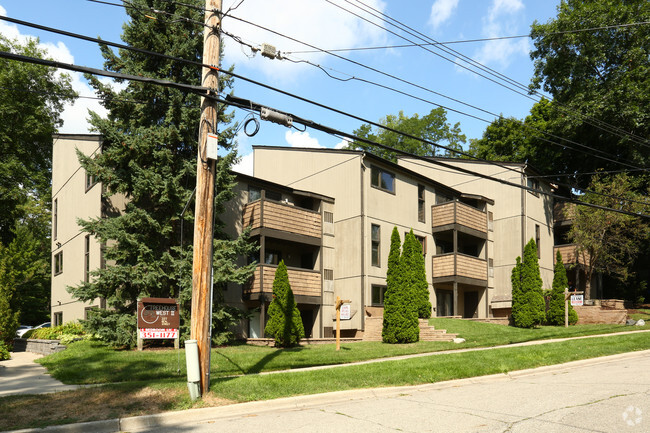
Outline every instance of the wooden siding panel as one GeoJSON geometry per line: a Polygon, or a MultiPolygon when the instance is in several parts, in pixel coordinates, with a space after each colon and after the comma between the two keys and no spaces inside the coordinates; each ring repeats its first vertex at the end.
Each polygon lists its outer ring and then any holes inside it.
{"type": "MultiPolygon", "coordinates": [[[[294,295],[299,295],[321,297],[321,273],[317,271],[302,270],[294,269],[288,269],[289,281],[294,295]]],[[[263,279],[264,293],[268,294],[272,294],[272,288],[277,266],[263,265],[265,266],[258,266],[255,271],[253,276],[253,280],[249,286],[245,291],[247,294],[260,292],[260,271],[263,275],[263,279]]]]}
{"type": "Polygon", "coordinates": [[[432,258],[433,274],[433,278],[442,277],[449,277],[458,276],[483,280],[487,280],[487,268],[486,261],[481,259],[463,255],[447,254],[448,255],[435,256],[432,258]],[[456,258],[456,270],[454,273],[454,260],[456,258]]]}
{"type": "Polygon", "coordinates": [[[562,260],[564,264],[581,264],[587,266],[589,265],[589,258],[584,255],[580,254],[578,251],[577,245],[573,244],[554,246],[554,264],[557,254],[559,250],[562,256],[562,260]]]}
{"type": "Polygon", "coordinates": [[[487,218],[486,213],[463,203],[457,202],[450,202],[432,207],[432,226],[435,227],[456,223],[481,232],[487,232],[487,218]]]}
{"type": "Polygon", "coordinates": [[[322,236],[322,223],[320,213],[310,211],[286,204],[277,203],[266,201],[258,201],[245,205],[243,213],[243,227],[252,226],[253,229],[262,227],[319,238],[322,236]],[[260,206],[263,202],[263,221],[261,218],[260,206]]]}

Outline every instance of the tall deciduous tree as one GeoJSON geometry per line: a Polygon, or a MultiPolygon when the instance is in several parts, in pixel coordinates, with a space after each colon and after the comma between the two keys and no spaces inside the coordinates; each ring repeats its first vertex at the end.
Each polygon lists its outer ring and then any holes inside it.
{"type": "MultiPolygon", "coordinates": [[[[103,137],[102,152],[94,158],[79,154],[81,164],[88,173],[95,176],[105,187],[105,196],[122,195],[126,197],[126,208],[106,218],[97,218],[80,222],[84,230],[107,245],[105,256],[111,266],[95,271],[91,281],[69,289],[76,298],[86,301],[100,297],[107,299],[108,310],[90,324],[99,328],[110,320],[122,328],[118,332],[131,337],[121,343],[131,345],[135,338],[135,321],[132,317],[139,297],[179,297],[183,307],[181,330],[188,331],[191,291],[191,242],[193,230],[190,211],[185,215],[184,234],[185,244],[181,250],[181,212],[191,196],[196,180],[197,133],[200,115],[200,96],[170,88],[132,81],[128,83],[126,89],[118,92],[93,77],[89,77],[94,88],[105,98],[104,105],[110,111],[106,120],[91,112],[91,124],[103,137]]],[[[161,15],[155,20],[148,19],[138,8],[151,7],[202,22],[201,12],[185,5],[159,0],[137,0],[132,2],[137,7],[125,9],[130,19],[124,26],[122,38],[129,45],[194,61],[200,60],[203,46],[203,28],[189,21],[168,19],[161,15]]],[[[107,70],[164,79],[180,83],[200,85],[201,69],[196,66],[126,50],[116,53],[104,46],[102,50],[107,70]]],[[[228,281],[243,282],[250,276],[254,265],[239,269],[233,262],[237,256],[247,254],[251,247],[243,240],[228,241],[221,229],[222,225],[218,220],[215,229],[215,269],[228,271],[214,273],[217,286],[228,281]]],[[[228,170],[236,159],[236,153],[232,147],[233,129],[220,129],[216,125],[230,122],[232,117],[221,108],[211,128],[218,133],[220,146],[230,152],[218,160],[216,178],[216,215],[220,215],[224,203],[231,198],[234,175],[228,170]]],[[[220,91],[227,91],[232,85],[232,80],[220,75],[220,91]]],[[[193,0],[194,6],[203,6],[199,0],[193,0]]]]}
{"type": "MultiPolygon", "coordinates": [[[[586,277],[586,291],[585,296],[588,300],[591,295],[591,279],[597,271],[613,276],[623,283],[627,282],[632,275],[631,264],[650,234],[648,224],[638,217],[599,209],[577,206],[574,213],[573,222],[568,235],[570,241],[576,244],[581,262],[585,265],[586,277]]],[[[638,181],[624,172],[613,176],[594,175],[589,186],[590,191],[579,198],[583,201],[606,207],[637,213],[647,214],[650,206],[646,195],[635,193],[638,181]]]]}
{"type": "MultiPolygon", "coordinates": [[[[650,154],[647,149],[650,132],[650,113],[647,108],[650,104],[650,58],[648,54],[649,26],[642,22],[650,21],[650,3],[646,0],[563,0],[558,7],[557,17],[544,24],[533,23],[531,33],[535,47],[530,56],[536,63],[531,89],[542,89],[552,95],[554,102],[562,105],[553,127],[555,134],[608,153],[613,159],[630,161],[644,167],[648,165],[650,154]],[[576,30],[598,28],[598,30],[580,31],[576,30]]],[[[596,152],[578,153],[568,151],[563,154],[569,171],[592,171],[597,168],[621,169],[618,164],[595,158],[596,152]]]]}
{"type": "MultiPolygon", "coordinates": [[[[52,137],[62,123],[60,115],[64,104],[72,100],[75,94],[71,87],[69,75],[57,75],[55,69],[0,58],[0,133],[0,241],[7,245],[13,238],[15,225],[26,217],[28,212],[24,207],[30,197],[36,197],[42,200],[44,205],[49,209],[51,175],[52,137]]],[[[9,40],[0,34],[0,50],[33,57],[44,58],[47,54],[38,47],[38,41],[32,38],[23,44],[9,40]]]]}
{"type": "Polygon", "coordinates": [[[265,327],[265,334],[274,339],[276,347],[289,347],[298,344],[300,340],[305,337],[305,332],[300,313],[297,307],[289,281],[287,268],[282,260],[276,270],[275,276],[272,289],[273,293],[273,299],[268,308],[268,321],[265,327]]]}
{"type": "MultiPolygon", "coordinates": [[[[406,116],[401,110],[397,115],[389,114],[378,123],[404,133],[458,150],[462,150],[462,146],[466,141],[466,136],[461,133],[459,122],[451,126],[447,121],[446,112],[443,108],[436,108],[426,115],[420,117],[417,113],[410,117],[406,116]]],[[[363,124],[360,128],[354,131],[355,135],[378,143],[410,153],[423,156],[457,156],[447,151],[440,150],[433,146],[397,133],[363,124]]],[[[349,148],[366,150],[376,155],[392,161],[396,160],[396,153],[362,142],[356,141],[350,144],[349,148]]]]}
{"type": "Polygon", "coordinates": [[[540,274],[537,252],[537,245],[532,238],[524,249],[523,259],[519,265],[519,260],[513,270],[512,279],[514,280],[519,276],[519,282],[513,282],[512,317],[515,327],[529,328],[541,324],[545,318],[545,303],[543,298],[542,285],[543,283],[540,274]],[[517,293],[515,296],[515,289],[517,293]]]}
{"type": "MultiPolygon", "coordinates": [[[[547,322],[552,325],[562,326],[565,321],[565,296],[564,292],[568,287],[568,281],[566,271],[560,251],[557,251],[554,272],[553,286],[549,303],[549,309],[547,313],[547,322]]],[[[568,320],[569,324],[575,324],[578,319],[577,313],[570,303],[568,305],[568,320]]]]}

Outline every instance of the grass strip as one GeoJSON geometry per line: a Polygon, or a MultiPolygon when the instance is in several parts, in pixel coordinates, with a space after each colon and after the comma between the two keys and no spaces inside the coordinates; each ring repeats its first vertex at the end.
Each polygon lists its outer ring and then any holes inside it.
{"type": "Polygon", "coordinates": [[[626,352],[650,349],[650,335],[643,333],[550,343],[536,346],[523,346],[462,353],[449,353],[382,363],[348,366],[334,369],[264,375],[253,375],[213,379],[211,389],[202,399],[193,403],[188,398],[185,378],[163,379],[115,384],[39,396],[17,396],[0,398],[0,413],[5,414],[0,420],[0,430],[41,427],[52,425],[157,413],[164,411],[223,405],[231,403],[353,389],[423,384],[513,371],[626,352]]]}

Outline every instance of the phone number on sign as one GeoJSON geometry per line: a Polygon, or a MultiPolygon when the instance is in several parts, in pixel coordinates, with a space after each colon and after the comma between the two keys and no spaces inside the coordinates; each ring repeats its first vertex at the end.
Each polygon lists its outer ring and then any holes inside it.
{"type": "Polygon", "coordinates": [[[140,329],[140,338],[147,339],[173,339],[178,338],[178,329],[140,329]]]}

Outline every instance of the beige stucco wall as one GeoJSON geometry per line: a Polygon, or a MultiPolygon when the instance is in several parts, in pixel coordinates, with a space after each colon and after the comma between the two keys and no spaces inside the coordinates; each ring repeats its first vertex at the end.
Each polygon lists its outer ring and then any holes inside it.
{"type": "MultiPolygon", "coordinates": [[[[492,241],[488,246],[490,256],[494,258],[494,278],[488,283],[494,287],[494,292],[490,297],[507,298],[511,297],[511,272],[517,256],[522,256],[524,246],[530,239],[535,237],[535,224],[540,226],[541,257],[539,262],[544,288],[551,288],[553,276],[553,234],[552,199],[546,195],[531,193],[518,188],[438,166],[434,164],[408,158],[399,158],[398,164],[411,169],[465,193],[482,195],[493,199],[495,204],[488,209],[494,213],[494,231],[491,235],[492,241]]],[[[525,185],[527,180],[520,164],[503,164],[517,171],[512,171],[495,165],[461,160],[443,160],[447,163],[514,183],[525,185]]],[[[540,181],[540,188],[550,193],[549,185],[540,181]]]]}
{"type": "MultiPolygon", "coordinates": [[[[84,281],[85,233],[81,232],[77,219],[98,218],[101,214],[101,184],[96,184],[87,191],[85,171],[80,167],[76,153],[77,149],[87,155],[98,152],[101,141],[98,135],[63,135],[54,137],[53,147],[52,192],[53,207],[56,200],[57,213],[56,218],[56,237],[54,231],[54,210],[53,208],[52,255],[52,266],[51,311],[53,320],[55,313],[63,313],[63,323],[84,318],[84,311],[87,306],[99,306],[99,299],[86,303],[77,302],[66,290],[66,286],[75,286],[84,281]],[[63,251],[63,272],[54,276],[54,256],[63,251]]],[[[94,238],[90,236],[90,269],[98,269],[101,264],[101,246],[94,238]]]]}

